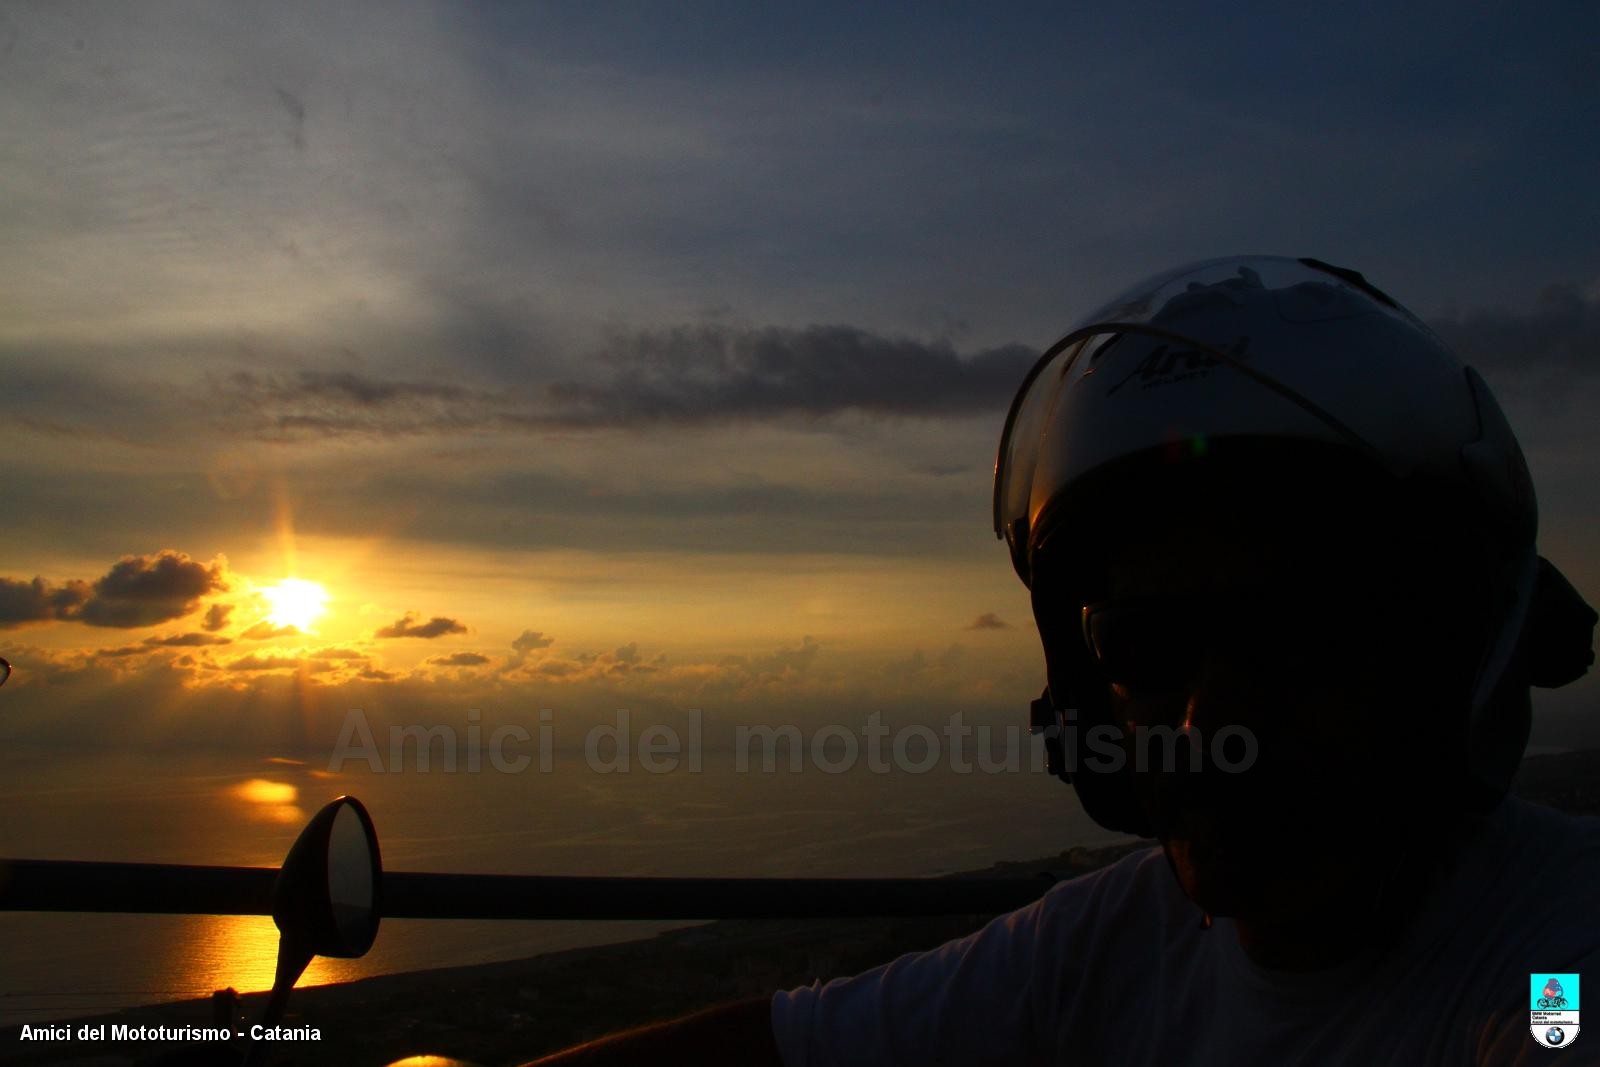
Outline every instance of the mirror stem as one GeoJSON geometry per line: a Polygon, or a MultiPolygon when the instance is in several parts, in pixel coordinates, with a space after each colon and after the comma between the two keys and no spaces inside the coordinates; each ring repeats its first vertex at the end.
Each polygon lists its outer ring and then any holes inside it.
{"type": "Polygon", "coordinates": [[[280,941],[273,990],[262,1019],[262,1025],[267,1028],[277,1025],[284,1016],[291,991],[313,957],[313,953],[288,937],[281,937],[280,941]]]}
{"type": "MultiPolygon", "coordinates": [[[[288,936],[280,936],[274,983],[261,1023],[263,1027],[277,1026],[285,1014],[291,991],[313,957],[313,953],[288,936]]],[[[263,1042],[252,1041],[247,1044],[242,1061],[244,1067],[254,1067],[261,1062],[263,1042]]]]}

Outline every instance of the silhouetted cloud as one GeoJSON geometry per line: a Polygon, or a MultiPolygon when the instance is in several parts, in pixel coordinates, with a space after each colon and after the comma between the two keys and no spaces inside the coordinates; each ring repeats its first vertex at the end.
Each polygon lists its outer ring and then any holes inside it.
{"type": "Polygon", "coordinates": [[[78,579],[56,585],[36,576],[31,582],[0,577],[0,629],[51,620],[72,620],[107,628],[135,628],[172,620],[193,611],[199,598],[211,591],[227,588],[226,560],[220,557],[208,564],[191,559],[185,553],[165,550],[153,556],[125,556],[108,573],[91,584],[78,579]]]}
{"type": "Polygon", "coordinates": [[[393,681],[397,676],[395,673],[388,671],[375,668],[369,666],[362,669],[356,676],[361,679],[375,681],[393,681]]]}
{"type": "Polygon", "coordinates": [[[87,582],[75,581],[54,585],[36,576],[31,582],[0,577],[0,629],[12,628],[36,622],[73,618],[90,595],[90,588],[87,582]]]}
{"type": "Polygon", "coordinates": [[[248,628],[239,635],[242,640],[265,640],[280,637],[300,635],[299,629],[292,625],[275,625],[269,621],[263,620],[248,628]]]}
{"type": "Polygon", "coordinates": [[[329,660],[363,660],[367,658],[366,654],[354,649],[338,647],[327,647],[311,653],[311,658],[329,660]]]}
{"type": "Polygon", "coordinates": [[[161,637],[149,637],[143,643],[148,646],[169,647],[198,647],[230,644],[232,639],[199,632],[186,633],[161,637]]]}
{"type": "Polygon", "coordinates": [[[430,639],[448,634],[465,633],[467,628],[457,620],[436,615],[424,623],[417,624],[417,613],[408,612],[393,624],[377,630],[375,636],[381,638],[393,638],[410,637],[430,639]]]}
{"type": "Polygon", "coordinates": [[[225,627],[229,616],[233,610],[233,604],[216,603],[211,605],[207,611],[202,624],[203,629],[209,632],[215,632],[225,627]]]}
{"type": "Polygon", "coordinates": [[[1011,625],[998,617],[995,613],[987,612],[980,615],[964,628],[968,630],[993,630],[1010,629],[1011,625]]]}
{"type": "Polygon", "coordinates": [[[91,596],[76,614],[76,618],[88,625],[117,628],[135,628],[179,618],[194,610],[199,599],[207,593],[227,588],[226,561],[220,557],[208,564],[199,562],[180,552],[164,550],[154,556],[127,556],[114,565],[108,573],[93,584],[91,596]]]}
{"type": "Polygon", "coordinates": [[[524,630],[512,643],[511,647],[517,652],[525,654],[532,651],[550,647],[554,642],[554,638],[546,636],[542,631],[524,630]]]}
{"type": "Polygon", "coordinates": [[[433,658],[429,660],[430,663],[441,666],[478,666],[490,662],[490,657],[474,652],[458,652],[447,656],[433,658]]]}

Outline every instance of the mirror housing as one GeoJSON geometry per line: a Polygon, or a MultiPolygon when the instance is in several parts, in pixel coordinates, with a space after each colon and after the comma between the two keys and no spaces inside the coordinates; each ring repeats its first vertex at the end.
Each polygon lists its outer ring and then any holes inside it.
{"type": "Polygon", "coordinates": [[[341,796],[322,808],[307,824],[284,860],[274,886],[273,919],[284,941],[292,941],[311,954],[341,958],[363,957],[374,941],[380,920],[379,901],[382,879],[381,859],[375,830],[366,808],[353,796],[341,796]]]}
{"type": "Polygon", "coordinates": [[[283,1017],[291,990],[314,955],[353,959],[364,955],[374,941],[380,920],[381,856],[373,823],[363,804],[347,794],[329,803],[312,818],[292,846],[276,878],[273,893],[273,919],[281,934],[273,990],[263,1017],[263,1026],[275,1026],[283,1017]]]}

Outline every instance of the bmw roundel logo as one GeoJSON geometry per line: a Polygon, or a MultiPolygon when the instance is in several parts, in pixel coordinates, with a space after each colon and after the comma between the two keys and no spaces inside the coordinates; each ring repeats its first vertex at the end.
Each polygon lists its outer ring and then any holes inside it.
{"type": "Polygon", "coordinates": [[[1545,1035],[1546,1041],[1552,1046],[1563,1044],[1566,1035],[1563,1029],[1559,1026],[1552,1026],[1547,1029],[1545,1035]]]}

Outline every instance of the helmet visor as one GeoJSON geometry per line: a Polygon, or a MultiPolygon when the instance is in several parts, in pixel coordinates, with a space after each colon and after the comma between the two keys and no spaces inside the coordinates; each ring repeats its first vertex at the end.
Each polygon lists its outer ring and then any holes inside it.
{"type": "Polygon", "coordinates": [[[1429,352],[1415,394],[1436,399],[1448,388],[1461,389],[1460,366],[1421,323],[1356,274],[1313,261],[1273,257],[1236,257],[1183,267],[1138,285],[1087,316],[1035,364],[1012,403],[997,455],[993,500],[995,533],[1008,541],[1018,573],[1027,581],[1027,537],[1041,507],[1057,490],[1094,467],[1153,447],[1203,446],[1208,437],[1245,436],[1311,440],[1354,448],[1387,469],[1393,453],[1420,453],[1423,448],[1394,448],[1386,436],[1442,432],[1459,442],[1465,427],[1435,427],[1390,417],[1390,409],[1372,410],[1371,393],[1386,378],[1373,365],[1420,336],[1429,352]],[[1391,425],[1370,426],[1374,418],[1386,418],[1391,425]]]}

